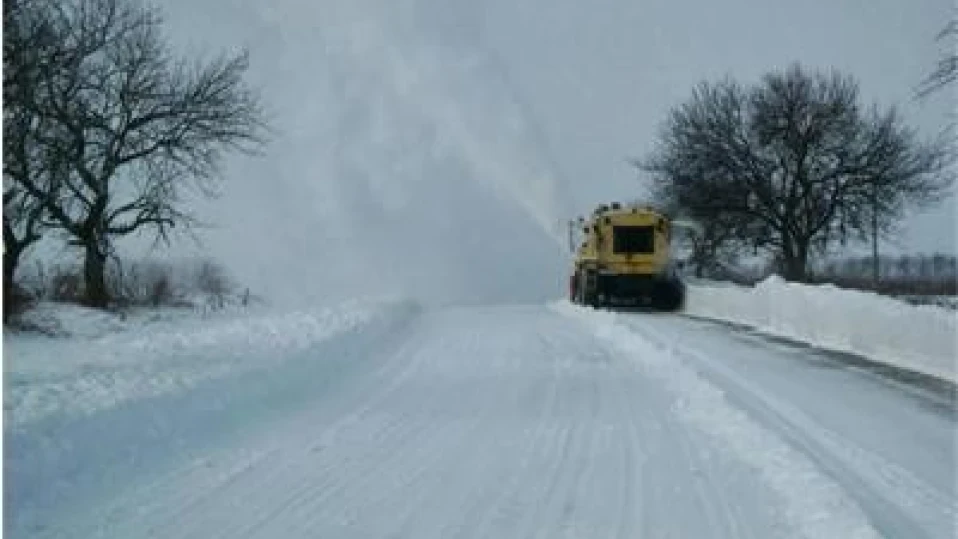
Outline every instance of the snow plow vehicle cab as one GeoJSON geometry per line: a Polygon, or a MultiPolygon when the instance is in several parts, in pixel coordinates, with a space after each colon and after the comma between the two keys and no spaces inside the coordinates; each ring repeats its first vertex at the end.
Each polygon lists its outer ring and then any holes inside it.
{"type": "Polygon", "coordinates": [[[575,303],[597,307],[614,304],[645,305],[654,309],[672,311],[681,309],[684,304],[686,289],[678,268],[671,255],[670,235],[671,223],[666,215],[650,207],[638,205],[623,206],[617,203],[597,207],[589,219],[579,218],[579,225],[584,237],[575,254],[573,273],[570,278],[570,299],[575,303]]]}

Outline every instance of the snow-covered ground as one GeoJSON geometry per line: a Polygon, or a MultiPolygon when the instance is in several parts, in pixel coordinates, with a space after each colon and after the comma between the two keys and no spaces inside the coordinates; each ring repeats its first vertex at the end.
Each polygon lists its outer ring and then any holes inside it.
{"type": "Polygon", "coordinates": [[[830,285],[807,285],[788,282],[773,276],[750,288],[725,283],[697,281],[690,286],[686,310],[687,314],[743,324],[774,335],[794,339],[830,349],[857,354],[873,360],[958,383],[958,311],[933,305],[913,305],[891,298],[872,293],[843,289],[830,285]]]}
{"type": "Polygon", "coordinates": [[[3,346],[4,368],[4,423],[11,427],[52,416],[80,415],[171,392],[184,391],[206,380],[274,367],[276,363],[324,341],[357,329],[380,319],[417,309],[414,303],[391,298],[349,301],[337,305],[289,312],[269,308],[235,309],[217,313],[180,309],[135,312],[125,317],[67,304],[44,303],[26,316],[26,322],[56,336],[28,333],[5,333],[3,346]]]}
{"type": "Polygon", "coordinates": [[[10,401],[5,428],[5,535],[12,537],[584,537],[951,537],[957,523],[953,403],[843,366],[820,351],[774,342],[718,324],[669,315],[598,312],[568,304],[423,308],[404,302],[367,301],[289,314],[263,313],[214,319],[165,320],[67,339],[12,337],[5,342],[6,358],[21,356],[6,366],[7,383],[21,398],[10,401]]]}

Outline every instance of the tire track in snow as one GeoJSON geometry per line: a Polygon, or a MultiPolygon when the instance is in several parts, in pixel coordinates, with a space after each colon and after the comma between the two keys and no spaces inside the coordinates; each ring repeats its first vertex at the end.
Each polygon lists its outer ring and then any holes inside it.
{"type": "MultiPolygon", "coordinates": [[[[633,519],[629,518],[632,510],[641,508],[641,498],[637,497],[636,485],[642,481],[641,466],[645,459],[645,451],[641,441],[630,397],[629,389],[624,380],[621,380],[616,394],[620,400],[619,407],[623,411],[622,416],[628,418],[626,425],[628,432],[625,445],[623,443],[623,464],[621,504],[619,514],[616,537],[621,538],[631,537],[635,535],[635,527],[633,519]]],[[[641,512],[639,517],[644,520],[641,512]]]]}
{"type": "MultiPolygon", "coordinates": [[[[525,537],[532,537],[535,531],[541,527],[541,516],[543,512],[543,502],[554,491],[562,461],[567,453],[570,433],[569,426],[562,422],[562,417],[558,412],[560,408],[560,382],[562,381],[560,365],[555,361],[550,364],[548,379],[548,396],[543,405],[544,415],[536,429],[541,433],[536,439],[540,442],[533,446],[529,461],[532,465],[527,476],[530,480],[523,484],[526,499],[530,500],[528,513],[515,527],[522,532],[516,536],[525,537]]],[[[547,350],[554,351],[548,347],[549,341],[538,334],[539,346],[544,346],[547,350]]],[[[547,355],[555,359],[562,357],[559,352],[547,355]]]]}
{"type": "MultiPolygon", "coordinates": [[[[548,384],[549,396],[544,407],[535,406],[536,427],[530,432],[523,432],[520,443],[516,444],[515,451],[508,451],[506,462],[499,466],[497,480],[492,482],[476,473],[472,486],[473,490],[482,487],[482,482],[486,482],[485,489],[493,492],[482,505],[476,505],[454,524],[442,529],[441,536],[445,537],[451,534],[464,534],[469,532],[476,537],[489,537],[494,535],[497,528],[509,528],[508,523],[514,525],[522,520],[523,503],[521,497],[522,487],[535,481],[535,477],[529,475],[538,449],[551,446],[547,442],[551,417],[546,417],[545,412],[551,412],[556,403],[556,377],[552,375],[548,384]],[[509,462],[514,462],[515,466],[509,466],[509,462]]],[[[521,359],[510,355],[509,370],[499,376],[502,383],[510,385],[510,408],[522,410],[529,393],[521,382],[521,359]]],[[[491,421],[482,425],[482,430],[488,431],[495,427],[491,421]]],[[[524,506],[534,506],[530,502],[524,506]]]]}
{"type": "Polygon", "coordinates": [[[544,465],[536,475],[533,484],[539,483],[540,487],[534,491],[535,508],[528,517],[517,537],[560,537],[558,527],[568,515],[567,503],[564,498],[570,493],[569,479],[583,464],[576,442],[577,438],[581,442],[583,429],[590,425],[590,421],[574,421],[574,414],[578,411],[575,400],[577,377],[570,375],[588,354],[583,354],[578,342],[563,337],[556,339],[556,333],[552,331],[552,339],[539,335],[539,346],[547,352],[542,356],[552,358],[551,368],[550,421],[552,434],[549,446],[555,451],[545,452],[544,465]],[[553,338],[561,344],[556,345],[553,338]]]}
{"type": "Polygon", "coordinates": [[[572,473],[569,469],[574,466],[581,465],[581,458],[578,449],[581,444],[581,436],[576,436],[582,429],[578,424],[561,429],[563,436],[559,455],[549,473],[549,485],[542,499],[540,512],[538,512],[535,521],[538,525],[539,531],[532,537],[558,537],[555,527],[557,522],[561,522],[567,517],[568,507],[562,503],[562,496],[568,488],[572,473]],[[552,528],[543,527],[542,523],[552,524],[552,528]],[[580,443],[576,443],[578,439],[580,443]]]}
{"type": "MultiPolygon", "coordinates": [[[[270,492],[282,489],[273,485],[299,485],[284,497],[284,502],[274,506],[271,512],[260,516],[255,524],[224,535],[222,537],[251,536],[275,522],[283,515],[295,516],[298,510],[342,496],[346,490],[365,485],[374,480],[383,465],[390,462],[422,434],[432,432],[432,437],[439,437],[442,433],[435,433],[427,423],[419,423],[413,428],[407,415],[380,414],[394,418],[385,426],[375,430],[367,437],[372,443],[365,446],[365,452],[357,450],[347,452],[335,458],[325,454],[325,464],[318,468],[306,467],[310,460],[309,455],[293,455],[287,459],[287,469],[295,467],[291,475],[275,476],[259,490],[270,492]],[[393,448],[385,457],[379,456],[384,448],[393,448]],[[378,462],[380,467],[368,467],[371,462],[378,462]]],[[[386,380],[384,387],[370,392],[370,396],[362,406],[323,432],[320,436],[295,447],[308,447],[310,454],[322,456],[324,449],[333,450],[344,442],[348,434],[358,426],[368,426],[373,413],[381,410],[390,397],[400,392],[404,386],[422,367],[423,358],[417,351],[419,335],[415,335],[401,346],[387,366],[378,373],[377,380],[386,380]]]]}
{"type": "MultiPolygon", "coordinates": [[[[247,503],[254,502],[266,507],[276,504],[276,500],[258,501],[269,486],[286,481],[289,488],[278,490],[293,495],[301,491],[302,476],[292,469],[300,462],[289,449],[269,442],[260,456],[249,461],[242,452],[236,457],[230,452],[218,452],[201,460],[199,464],[192,463],[158,481],[152,482],[127,494],[127,498],[109,506],[106,511],[101,511],[90,527],[97,530],[103,522],[123,522],[123,516],[133,505],[141,515],[134,528],[121,535],[136,535],[144,529],[153,529],[165,537],[189,536],[194,531],[204,537],[229,536],[249,523],[230,517],[228,507],[224,515],[217,515],[213,508],[223,506],[222,500],[231,501],[225,506],[231,506],[243,501],[247,503]],[[229,487],[241,474],[247,483],[252,481],[259,486],[252,493],[236,494],[230,492],[229,487]],[[208,522],[195,522],[189,519],[193,515],[208,522]],[[222,469],[228,470],[225,476],[218,475],[222,469]],[[216,522],[215,526],[208,525],[209,520],[216,522]],[[267,455],[273,460],[266,460],[263,455],[267,455]],[[265,477],[260,477],[265,471],[269,474],[265,477]]],[[[384,364],[375,370],[372,382],[357,389],[354,393],[365,397],[339,418],[324,425],[322,420],[306,423],[319,425],[323,432],[321,439],[325,441],[349,425],[356,423],[356,416],[371,408],[384,394],[367,390],[375,387],[387,391],[395,391],[399,380],[405,379],[416,366],[409,361],[410,357],[393,353],[384,364]],[[395,380],[390,384],[378,380],[395,380]]],[[[280,429],[295,428],[302,425],[304,419],[298,415],[284,422],[280,429]]],[[[306,411],[311,417],[316,412],[306,411]]],[[[405,344],[399,348],[404,349],[409,346],[405,344]]]]}
{"type": "MultiPolygon", "coordinates": [[[[204,454],[205,462],[185,465],[163,483],[154,483],[114,503],[113,520],[99,519],[102,510],[69,531],[75,536],[144,537],[465,537],[575,537],[696,536],[772,537],[796,530],[777,528],[763,496],[773,491],[747,466],[701,446],[714,442],[700,423],[688,424],[690,409],[715,401],[684,401],[688,394],[670,384],[659,357],[636,358],[577,323],[540,306],[449,309],[427,315],[399,347],[374,362],[342,399],[318,394],[314,402],[276,423],[251,425],[234,445],[204,454]]],[[[640,353],[657,352],[654,347],[643,346],[640,353]]]]}
{"type": "MultiPolygon", "coordinates": [[[[756,523],[754,514],[746,514],[730,500],[728,485],[735,472],[719,473],[718,464],[729,465],[711,456],[713,452],[701,437],[692,438],[694,433],[683,427],[672,414],[660,415],[661,409],[648,409],[643,406],[643,400],[635,397],[636,379],[645,376],[632,364],[621,377],[615,392],[624,422],[628,429],[624,471],[635,479],[626,482],[620,521],[617,528],[617,537],[673,535],[686,536],[697,532],[681,526],[681,522],[669,522],[661,516],[670,510],[667,496],[662,491],[681,485],[693,485],[694,500],[710,523],[704,529],[713,536],[742,538],[767,536],[756,523]],[[655,457],[665,452],[680,457],[666,462],[677,467],[668,474],[662,474],[655,464],[655,457]],[[663,531],[668,524],[673,527],[663,531]],[[638,514],[629,511],[634,508],[638,514]]],[[[632,359],[619,355],[618,361],[631,365],[632,359]]]]}
{"type": "MultiPolygon", "coordinates": [[[[348,493],[369,483],[380,469],[368,466],[372,461],[386,465],[392,461],[387,457],[383,459],[374,444],[371,449],[350,454],[337,454],[336,458],[320,459],[311,459],[301,453],[286,458],[293,464],[291,473],[272,476],[261,488],[266,492],[275,492],[288,489],[280,502],[269,500],[267,510],[256,516],[255,521],[247,523],[240,521],[240,526],[237,530],[224,533],[222,537],[246,537],[269,536],[278,522],[301,523],[310,513],[309,509],[316,504],[347,497],[348,493]],[[311,467],[311,463],[320,465],[315,469],[311,467]]],[[[409,427],[407,422],[398,419],[388,426],[389,432],[381,437],[383,441],[400,450],[411,443],[421,434],[431,432],[423,424],[417,429],[409,427]]],[[[337,518],[343,518],[343,514],[336,514],[337,518]]],[[[442,433],[433,433],[436,437],[442,433]]]]}
{"type": "Polygon", "coordinates": [[[739,525],[744,520],[742,515],[738,515],[724,489],[718,487],[727,479],[717,474],[712,458],[708,455],[714,451],[704,436],[693,440],[690,431],[686,428],[678,428],[672,421],[664,422],[664,430],[670,434],[669,438],[675,440],[683,456],[682,460],[688,463],[689,478],[695,498],[708,522],[708,530],[723,530],[716,535],[732,537],[748,537],[747,527],[739,525]]]}
{"type": "MultiPolygon", "coordinates": [[[[412,481],[385,481],[396,486],[390,490],[382,490],[371,496],[361,488],[355,489],[355,498],[336,500],[343,506],[362,506],[366,512],[374,512],[378,505],[383,510],[390,510],[390,506],[381,507],[393,498],[401,499],[409,508],[397,521],[396,531],[402,533],[411,525],[415,509],[428,494],[435,491],[447,477],[439,475],[438,471],[455,467],[453,462],[470,453],[466,450],[480,437],[475,434],[484,420],[483,409],[466,394],[461,397],[472,405],[465,415],[471,418],[468,423],[448,422],[433,423],[434,428],[450,433],[449,436],[432,438],[426,443],[415,443],[416,450],[394,450],[398,459],[376,466],[380,473],[375,476],[381,479],[395,476],[389,472],[403,476],[402,470],[414,469],[412,481]],[[417,502],[411,502],[409,497],[400,494],[413,492],[412,498],[417,502]]],[[[424,417],[434,417],[443,411],[435,409],[435,403],[427,401],[416,413],[424,417]]],[[[466,462],[456,462],[462,467],[468,467],[466,462]]],[[[436,354],[434,358],[444,358],[445,354],[436,354]]],[[[453,354],[457,350],[448,350],[453,354]]]]}
{"type": "MultiPolygon", "coordinates": [[[[579,410],[586,415],[574,423],[581,428],[582,435],[575,437],[578,442],[576,451],[570,459],[571,464],[565,470],[567,481],[558,499],[560,512],[549,521],[556,523],[548,537],[568,537],[593,536],[607,526],[593,513],[582,508],[592,500],[584,494],[587,486],[595,487],[599,462],[596,456],[601,454],[597,449],[603,426],[611,419],[605,405],[607,400],[602,398],[603,392],[599,385],[608,383],[609,379],[599,363],[590,363],[587,368],[592,373],[584,378],[588,383],[581,403],[587,410],[579,410]]],[[[581,362],[581,358],[576,360],[569,356],[569,363],[574,366],[581,362]]]]}
{"type": "MultiPolygon", "coordinates": [[[[474,468],[478,471],[470,475],[467,481],[451,491],[448,484],[445,489],[436,488],[432,496],[423,501],[432,511],[450,514],[460,512],[461,516],[436,525],[418,515],[420,520],[408,529],[410,536],[431,536],[435,535],[445,537],[450,527],[469,537],[497,536],[501,522],[495,522],[491,515],[503,512],[503,499],[509,495],[502,487],[506,477],[515,476],[516,436],[500,437],[496,440],[485,441],[489,434],[502,431],[502,421],[512,423],[509,418],[512,413],[518,413],[523,420],[530,411],[522,400],[528,397],[527,379],[521,374],[528,359],[519,352],[529,345],[522,340],[496,343],[496,333],[481,338],[471,337],[467,346],[491,349],[504,352],[483,356],[487,360],[500,358],[484,367],[482,373],[494,373],[495,400],[491,400],[490,387],[481,387],[473,394],[479,405],[494,413],[485,414],[480,429],[472,440],[473,446],[482,448],[465,454],[464,468],[474,468]],[[510,385],[515,387],[511,392],[516,396],[512,402],[501,397],[510,385]]],[[[557,447],[556,443],[548,443],[557,436],[568,435],[553,419],[542,421],[530,436],[524,429],[521,439],[534,441],[518,446],[534,457],[542,447],[542,439],[547,442],[546,447],[557,447]]],[[[557,376],[553,373],[548,409],[553,412],[557,404],[556,393],[557,376]]],[[[559,467],[559,458],[551,466],[559,467]]],[[[450,481],[459,476],[454,471],[450,481]]]]}
{"type": "Polygon", "coordinates": [[[661,347],[670,349],[678,356],[699,366],[700,370],[717,384],[732,391],[733,398],[739,400],[756,419],[777,432],[798,450],[802,451],[861,503],[863,508],[887,533],[912,537],[946,537],[958,527],[958,501],[925,482],[907,470],[854,443],[845,436],[823,427],[797,408],[770,394],[691,345],[665,335],[656,335],[636,324],[630,324],[631,329],[661,347]]]}
{"type": "MultiPolygon", "coordinates": [[[[331,460],[324,466],[303,472],[310,455],[302,454],[302,448],[309,447],[308,452],[313,454],[345,442],[356,425],[370,426],[379,423],[369,421],[371,412],[392,393],[400,389],[403,381],[417,368],[414,359],[398,354],[388,365],[399,365],[397,369],[384,369],[382,378],[396,380],[379,391],[372,393],[362,406],[324,430],[319,437],[310,439],[302,446],[296,446],[289,450],[290,454],[281,460],[285,465],[263,481],[257,490],[265,492],[287,491],[281,501],[270,500],[272,507],[267,513],[259,516],[258,521],[249,525],[240,523],[240,527],[234,530],[224,530],[223,537],[251,536],[263,527],[270,524],[284,514],[295,511],[301,501],[310,499],[310,493],[324,492],[327,499],[338,494],[348,484],[346,479],[358,471],[347,474],[331,474],[335,471],[354,470],[372,459],[371,454],[386,444],[401,447],[426,430],[428,425],[420,425],[414,430],[400,417],[372,431],[368,436],[373,442],[365,453],[360,451],[347,453],[338,460],[331,460]],[[276,485],[285,485],[286,489],[275,488],[276,485]]],[[[362,481],[368,474],[361,474],[358,479],[362,481]]],[[[215,494],[207,497],[213,499],[215,494]]]]}
{"type": "MultiPolygon", "coordinates": [[[[375,508],[380,506],[383,514],[402,513],[403,506],[416,507],[412,502],[418,492],[425,492],[432,479],[431,475],[436,466],[441,466],[460,451],[465,439],[463,432],[469,428],[464,426],[449,425],[433,430],[431,435],[413,439],[410,443],[400,446],[392,446],[387,458],[376,460],[362,479],[351,484],[337,495],[305,496],[302,501],[300,512],[292,512],[288,521],[295,523],[301,522],[305,530],[333,521],[337,515],[346,515],[344,529],[361,522],[363,515],[367,517],[376,513],[375,508]]],[[[405,517],[393,519],[397,529],[401,529],[405,517]]]]}
{"type": "MultiPolygon", "coordinates": [[[[376,469],[371,469],[368,478],[375,482],[388,482],[386,474],[379,474],[376,470],[386,471],[399,469],[408,469],[410,465],[427,462],[431,464],[429,473],[418,475],[428,475],[432,478],[435,492],[441,486],[442,476],[437,476],[433,470],[440,470],[453,467],[453,461],[474,453],[467,452],[468,446],[473,445],[480,437],[473,433],[478,424],[494,425],[493,421],[474,421],[471,429],[463,427],[455,429],[445,428],[451,435],[438,442],[438,436],[431,441],[420,443],[412,442],[409,447],[392,444],[392,453],[396,458],[385,461],[379,461],[376,469]],[[434,448],[435,452],[429,455],[423,455],[422,451],[411,449],[412,447],[425,448],[434,448]],[[436,458],[448,455],[448,459],[436,458]],[[403,459],[411,459],[409,464],[403,459]]],[[[352,481],[350,491],[356,492],[356,496],[348,496],[341,493],[336,496],[329,495],[322,499],[312,499],[303,507],[321,506],[332,500],[330,512],[312,513],[320,525],[324,521],[328,523],[336,512],[332,507],[355,507],[357,512],[367,512],[370,505],[369,492],[365,485],[355,485],[356,481],[352,481]]],[[[474,511],[482,511],[483,501],[470,498],[465,500],[474,511]]],[[[290,522],[300,522],[303,515],[286,513],[283,518],[290,522]]],[[[479,395],[474,405],[481,405],[487,403],[488,395],[479,395]]],[[[489,364],[490,371],[503,370],[503,363],[489,364]]],[[[388,499],[395,496],[388,490],[380,490],[381,498],[388,499]]],[[[478,409],[474,407],[465,414],[471,417],[477,417],[478,409]]],[[[424,485],[413,492],[427,492],[428,488],[424,485]]],[[[408,490],[410,485],[399,485],[398,490],[408,490]]],[[[402,496],[403,503],[410,504],[408,497],[402,496]]],[[[431,526],[443,526],[438,522],[430,522],[431,526]]],[[[427,375],[429,369],[422,369],[420,374],[427,375]]],[[[349,477],[353,474],[342,471],[341,475],[349,477]]],[[[443,426],[439,424],[435,430],[444,430],[443,426]]],[[[424,413],[428,412],[428,406],[419,411],[424,413]]],[[[456,354],[459,350],[451,349],[450,354],[456,354]]],[[[486,477],[486,489],[491,485],[486,477]]],[[[304,494],[303,499],[310,499],[309,494],[304,494]]],[[[435,357],[443,356],[436,352],[435,357]]]]}
{"type": "Polygon", "coordinates": [[[564,303],[557,307],[558,311],[582,322],[613,348],[636,359],[645,374],[664,383],[679,399],[678,416],[691,427],[704,431],[717,446],[748,463],[758,471],[768,486],[777,493],[786,523],[796,535],[806,537],[876,538],[880,537],[860,507],[844,493],[840,486],[824,474],[806,457],[766,429],[753,421],[743,412],[729,405],[722,392],[673,357],[670,349],[659,345],[617,321],[616,315],[577,307],[564,303]]]}

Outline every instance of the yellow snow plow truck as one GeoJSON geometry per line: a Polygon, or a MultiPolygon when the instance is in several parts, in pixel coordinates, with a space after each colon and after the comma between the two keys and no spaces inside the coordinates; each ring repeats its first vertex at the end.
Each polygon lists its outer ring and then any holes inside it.
{"type": "MultiPolygon", "coordinates": [[[[570,299],[575,303],[597,307],[616,304],[643,305],[658,310],[674,311],[683,308],[686,288],[681,276],[678,263],[673,260],[670,240],[672,223],[665,214],[649,206],[612,204],[597,206],[590,218],[578,218],[579,231],[583,234],[581,243],[575,251],[574,270],[570,278],[570,299]]],[[[574,242],[573,235],[570,227],[570,242],[574,242]]]]}

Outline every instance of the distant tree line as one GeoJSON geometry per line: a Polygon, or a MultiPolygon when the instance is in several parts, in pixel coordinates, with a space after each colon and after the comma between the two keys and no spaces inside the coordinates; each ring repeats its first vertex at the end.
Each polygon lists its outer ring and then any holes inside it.
{"type": "MultiPolygon", "coordinates": [[[[892,278],[910,278],[923,280],[952,279],[958,279],[958,257],[939,253],[931,255],[921,254],[917,255],[879,256],[879,265],[882,276],[892,278]]],[[[822,276],[849,277],[870,277],[873,262],[871,257],[849,257],[841,259],[828,261],[821,270],[816,273],[822,276]]]]}
{"type": "Polygon", "coordinates": [[[872,257],[849,257],[825,262],[810,278],[812,282],[831,283],[848,288],[870,290],[895,296],[908,295],[924,296],[929,295],[958,295],[958,257],[939,253],[931,255],[921,254],[915,255],[881,256],[877,259],[881,278],[876,283],[872,277],[874,262],[872,257]]]}
{"type": "Polygon", "coordinates": [[[10,314],[18,268],[25,253],[42,238],[52,238],[78,250],[83,259],[81,302],[94,307],[107,307],[112,299],[105,275],[118,238],[133,234],[151,234],[158,242],[169,242],[173,228],[188,229],[199,222],[186,206],[191,195],[215,196],[222,158],[229,151],[253,152],[264,143],[265,124],[257,94],[242,80],[249,66],[246,51],[219,55],[207,61],[176,57],[162,34],[163,19],[154,7],[131,0],[10,0],[3,3],[4,82],[3,87],[3,177],[4,317],[10,314]]]}
{"type": "MultiPolygon", "coordinates": [[[[958,295],[958,257],[941,253],[930,254],[880,255],[878,261],[880,279],[876,281],[873,274],[875,265],[873,256],[854,256],[830,258],[817,261],[810,267],[805,281],[812,284],[834,284],[845,288],[872,291],[897,296],[958,295]]],[[[768,264],[759,264],[752,266],[744,266],[722,258],[704,262],[691,260],[692,267],[688,271],[698,276],[751,286],[775,273],[779,273],[779,268],[774,261],[768,264]]]]}
{"type": "Polygon", "coordinates": [[[875,249],[872,271],[876,276],[878,238],[893,234],[899,221],[913,210],[936,204],[954,183],[951,154],[947,139],[920,140],[915,130],[906,126],[895,106],[887,109],[861,104],[858,84],[851,76],[835,71],[811,70],[796,63],[783,70],[769,72],[756,85],[746,86],[729,78],[697,84],[688,100],[672,109],[661,127],[655,148],[644,158],[633,163],[652,178],[655,199],[672,213],[697,221],[703,228],[693,247],[693,262],[702,266],[738,253],[771,253],[777,272],[788,280],[808,281],[810,263],[836,246],[855,241],[871,241],[875,249]]]}

